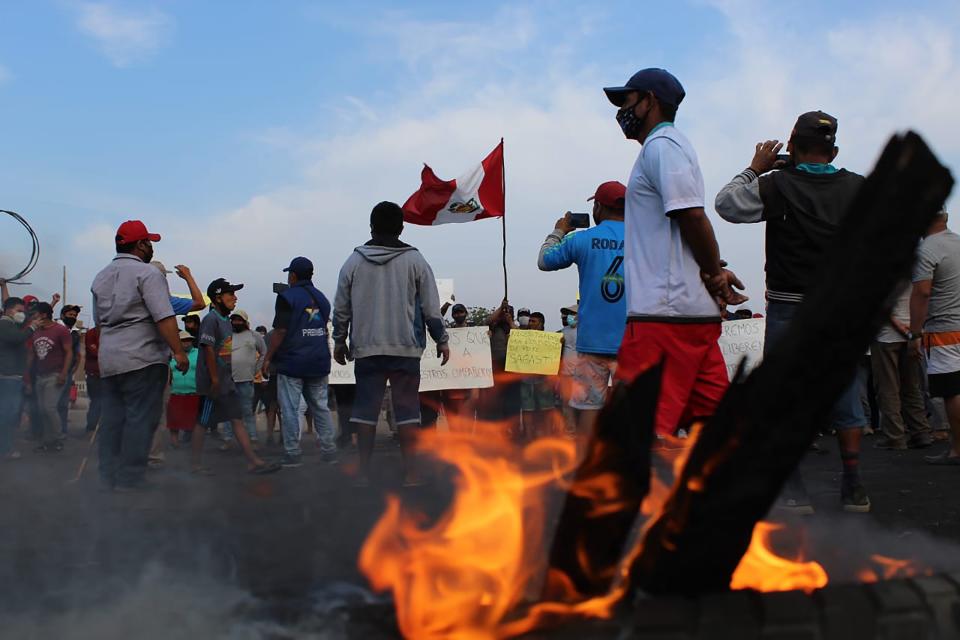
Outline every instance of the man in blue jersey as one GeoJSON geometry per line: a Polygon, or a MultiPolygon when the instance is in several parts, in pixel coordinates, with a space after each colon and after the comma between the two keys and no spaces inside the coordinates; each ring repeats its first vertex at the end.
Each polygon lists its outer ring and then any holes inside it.
{"type": "Polygon", "coordinates": [[[610,379],[615,372],[617,355],[624,332],[626,316],[626,307],[623,266],[625,185],[612,181],[601,184],[592,198],[595,227],[574,233],[569,212],[557,222],[553,231],[546,238],[539,253],[538,266],[542,271],[552,271],[566,268],[574,264],[578,266],[580,299],[577,317],[577,344],[578,362],[573,376],[574,384],[569,404],[577,413],[577,430],[580,435],[589,435],[606,398],[610,379]]]}

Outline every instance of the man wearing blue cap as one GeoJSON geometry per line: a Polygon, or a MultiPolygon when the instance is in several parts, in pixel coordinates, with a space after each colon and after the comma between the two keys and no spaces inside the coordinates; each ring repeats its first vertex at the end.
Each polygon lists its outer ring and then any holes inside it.
{"type": "Polygon", "coordinates": [[[726,369],[718,343],[721,307],[743,303],[747,298],[732,288],[744,288],[734,274],[723,268],[715,235],[704,209],[704,185],[695,150],[687,138],[673,126],[677,110],[686,93],[675,76],[662,69],[649,68],[635,73],[624,86],[604,88],[609,101],[618,107],[616,118],[626,138],[643,144],[628,180],[625,200],[624,259],[627,307],[627,325],[618,356],[617,378],[628,381],[658,363],[664,364],[660,398],[655,423],[656,435],[662,440],[696,419],[711,416],[728,386],[726,369]]]}
{"type": "Polygon", "coordinates": [[[328,376],[332,367],[327,330],[331,309],[329,301],[312,283],[314,267],[311,261],[304,257],[295,257],[284,271],[288,273],[289,288],[277,297],[271,340],[263,367],[263,374],[267,376],[272,361],[276,366],[277,390],[281,413],[281,430],[285,451],[282,463],[286,467],[296,467],[301,465],[299,406],[301,396],[305,399],[313,417],[323,461],[329,464],[338,464],[332,417],[328,407],[328,376]]]}

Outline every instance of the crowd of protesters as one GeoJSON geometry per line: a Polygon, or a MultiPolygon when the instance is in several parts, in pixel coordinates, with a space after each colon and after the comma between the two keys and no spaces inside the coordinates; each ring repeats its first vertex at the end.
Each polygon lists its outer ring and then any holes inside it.
{"type": "MultiPolygon", "coordinates": [[[[402,241],[403,210],[392,202],[377,203],[370,216],[371,240],[353,250],[340,271],[333,303],[313,284],[314,264],[306,257],[294,257],[284,271],[288,282],[277,290],[272,327],[251,328],[249,316],[237,306],[242,285],[218,276],[203,293],[186,265],[173,271],[188,285],[190,298],[171,297],[165,265],[153,260],[154,244],[162,239],[139,221],[124,222],[116,232],[116,257],[95,277],[91,289],[94,326],[82,334],[76,323],[81,307],[25,298],[12,297],[2,280],[3,315],[0,319],[0,455],[10,460],[22,457],[15,445],[18,429],[27,422],[38,454],[54,454],[63,449],[73,379],[82,360],[88,406],[84,431],[97,433],[100,481],[107,490],[134,491],[147,487],[147,468],[164,466],[166,449],[190,445],[190,471],[201,476],[214,473],[203,461],[204,437],[215,437],[224,451],[240,450],[248,473],[265,474],[302,465],[304,424],[314,432],[322,463],[338,465],[341,451],[356,446],[359,461],[355,483],[369,485],[376,433],[383,409],[403,456],[403,485],[415,487],[424,481],[413,451],[418,429],[434,427],[442,413],[450,431],[470,431],[476,419],[500,424],[518,442],[545,436],[588,437],[615,381],[630,381],[656,364],[662,366],[661,392],[655,419],[655,446],[670,449],[694,421],[710,418],[728,387],[728,372],[718,345],[722,319],[750,319],[741,281],[727,268],[705,209],[706,195],[695,148],[673,123],[686,93],[678,80],[664,69],[643,69],[622,86],[604,89],[625,137],[642,145],[627,182],[606,181],[593,192],[593,227],[569,213],[557,220],[541,247],[536,263],[542,272],[578,267],[579,300],[560,309],[562,352],[558,376],[522,376],[505,371],[510,339],[517,331],[545,331],[546,315],[502,302],[485,317],[473,317],[462,303],[441,302],[431,266],[418,250],[402,241]],[[495,385],[491,388],[420,392],[420,361],[430,335],[443,366],[450,356],[448,329],[487,325],[495,385]],[[272,448],[278,419],[280,459],[264,459],[256,419],[260,408],[266,413],[266,446],[272,448]],[[354,365],[355,384],[330,385],[331,362],[354,365]]],[[[872,503],[858,473],[863,433],[874,427],[881,432],[874,446],[895,450],[932,447],[940,434],[931,427],[931,398],[941,398],[952,437],[947,451],[925,458],[933,465],[960,465],[960,238],[950,230],[943,210],[918,249],[914,273],[893,292],[891,314],[822,431],[836,433],[841,460],[840,505],[849,512],[868,512],[872,503]]],[[[864,177],[836,166],[838,122],[824,111],[800,114],[785,145],[773,139],[756,144],[751,162],[716,195],[715,210],[728,223],[766,225],[766,313],[765,353],[783,339],[816,276],[816,271],[864,177]]],[[[799,513],[813,512],[798,471],[789,479],[778,506],[799,513]]]]}

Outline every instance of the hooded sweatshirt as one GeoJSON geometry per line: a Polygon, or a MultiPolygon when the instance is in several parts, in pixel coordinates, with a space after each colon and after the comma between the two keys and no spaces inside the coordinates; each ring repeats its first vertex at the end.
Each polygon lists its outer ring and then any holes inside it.
{"type": "Polygon", "coordinates": [[[349,335],[353,357],[360,358],[381,355],[420,358],[426,346],[426,330],[438,344],[446,342],[448,338],[440,313],[439,295],[432,269],[418,250],[395,239],[375,239],[355,249],[340,271],[334,307],[333,336],[335,344],[345,344],[349,335]]]}

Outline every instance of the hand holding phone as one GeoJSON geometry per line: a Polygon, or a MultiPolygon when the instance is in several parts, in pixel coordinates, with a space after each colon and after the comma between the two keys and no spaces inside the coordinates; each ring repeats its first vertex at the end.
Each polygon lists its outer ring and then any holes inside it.
{"type": "Polygon", "coordinates": [[[568,214],[571,226],[575,229],[584,229],[589,228],[591,215],[587,213],[570,213],[568,214]]]}

